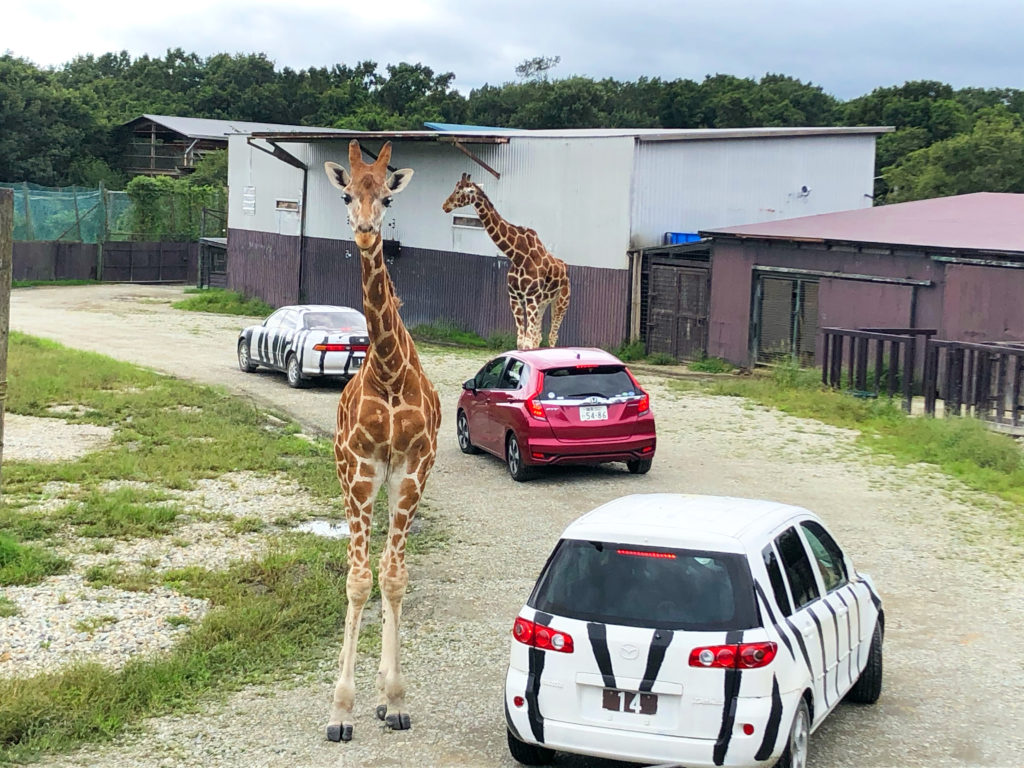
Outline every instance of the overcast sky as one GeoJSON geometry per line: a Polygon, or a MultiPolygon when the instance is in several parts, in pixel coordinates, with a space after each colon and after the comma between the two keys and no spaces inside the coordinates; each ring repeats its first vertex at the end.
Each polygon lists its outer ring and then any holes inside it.
{"type": "Polygon", "coordinates": [[[265,52],[279,67],[303,68],[372,59],[381,65],[406,61],[456,73],[456,86],[465,93],[484,82],[498,84],[515,79],[514,68],[522,59],[540,55],[562,57],[552,76],[580,75],[633,80],[640,76],[702,79],[706,74],[725,73],[758,78],[767,72],[787,74],[819,85],[838,98],[847,99],[877,88],[919,78],[965,86],[1024,88],[1024,0],[616,0],[476,0],[210,0],[197,4],[153,4],[138,0],[9,0],[0,14],[0,49],[43,66],[58,66],[81,54],[127,51],[132,55],[160,56],[174,46],[197,54],[265,52]]]}

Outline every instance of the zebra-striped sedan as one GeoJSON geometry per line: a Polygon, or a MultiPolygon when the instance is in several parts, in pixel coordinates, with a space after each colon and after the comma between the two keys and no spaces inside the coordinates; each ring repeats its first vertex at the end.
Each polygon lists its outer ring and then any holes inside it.
{"type": "Polygon", "coordinates": [[[550,762],[555,750],[637,762],[689,766],[772,766],[805,768],[809,736],[842,700],[873,704],[881,692],[884,618],[881,601],[869,577],[857,571],[818,517],[803,509],[772,502],[697,495],[653,494],[627,496],[610,502],[577,519],[564,532],[514,623],[504,699],[509,749],[516,761],[531,765],[550,762]]]}
{"type": "Polygon", "coordinates": [[[285,372],[290,387],[303,387],[311,378],[332,377],[347,381],[358,371],[365,357],[369,342],[365,317],[357,310],[348,307],[323,305],[294,305],[282,307],[269,316],[262,324],[247,327],[240,332],[237,344],[238,365],[243,372],[253,372],[260,366],[285,372]]]}

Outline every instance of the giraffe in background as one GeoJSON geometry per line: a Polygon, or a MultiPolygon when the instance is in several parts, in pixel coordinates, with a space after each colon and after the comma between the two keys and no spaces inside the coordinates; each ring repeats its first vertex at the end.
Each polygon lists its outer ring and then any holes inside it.
{"type": "Polygon", "coordinates": [[[331,161],[324,164],[331,183],[341,191],[360,254],[364,311],[370,342],[363,365],[343,391],[339,401],[334,449],[349,529],[347,592],[348,604],[338,676],[326,734],[330,741],[350,741],[353,732],[354,670],[362,611],[371,591],[372,579],[368,550],[374,500],[381,486],[386,486],[389,502],[389,525],[386,544],[379,563],[378,579],[382,598],[382,649],[376,684],[378,694],[376,713],[391,729],[402,730],[412,727],[405,703],[405,686],[399,663],[399,628],[402,604],[408,582],[405,554],[407,535],[435,459],[441,414],[438,394],[422,368],[415,345],[398,312],[400,303],[383,258],[381,227],[384,210],[409,181],[414,172],[406,168],[387,175],[392,143],[386,142],[373,164],[365,164],[359,144],[355,139],[349,145],[350,171],[331,161]]]}
{"type": "Polygon", "coordinates": [[[487,232],[496,245],[511,261],[507,280],[510,303],[517,327],[517,349],[537,348],[541,345],[543,316],[547,307],[551,305],[551,324],[549,332],[549,346],[556,346],[560,327],[569,304],[570,287],[566,264],[547,250],[533,229],[511,224],[500,216],[480,186],[471,181],[469,174],[463,173],[454,190],[441,207],[446,213],[467,205],[474,205],[487,232]]]}

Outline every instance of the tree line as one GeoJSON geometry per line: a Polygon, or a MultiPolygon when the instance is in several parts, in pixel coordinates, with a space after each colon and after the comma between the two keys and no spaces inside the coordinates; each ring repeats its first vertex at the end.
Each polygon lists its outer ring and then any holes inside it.
{"type": "Polygon", "coordinates": [[[578,76],[550,78],[558,57],[529,59],[516,68],[516,79],[497,85],[484,85],[465,95],[454,89],[455,74],[404,62],[381,68],[373,61],[304,69],[279,68],[264,54],[219,54],[204,58],[176,47],[161,57],[130,57],[126,52],[80,56],[57,68],[42,68],[9,53],[0,56],[0,180],[53,185],[124,185],[123,140],[116,128],[144,113],[370,130],[416,130],[429,121],[530,129],[620,127],[655,128],[731,128],[736,127],[893,125],[897,130],[878,139],[876,201],[891,202],[978,191],[1024,192],[1024,91],[1010,88],[960,88],[930,80],[877,89],[843,102],[814,84],[781,74],[767,74],[758,80],[723,74],[709,75],[702,80],[648,78],[626,81],[578,76]]]}

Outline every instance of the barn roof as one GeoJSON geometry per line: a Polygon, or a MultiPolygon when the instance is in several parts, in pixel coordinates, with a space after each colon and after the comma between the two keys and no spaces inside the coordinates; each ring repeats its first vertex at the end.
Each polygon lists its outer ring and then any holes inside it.
{"type": "Polygon", "coordinates": [[[231,134],[249,134],[257,132],[270,132],[290,134],[297,132],[313,132],[329,134],[338,132],[353,133],[352,131],[341,131],[337,129],[232,120],[226,120],[145,114],[124,124],[126,127],[145,120],[149,120],[169,130],[194,139],[224,140],[231,134]]]}
{"type": "Polygon", "coordinates": [[[702,236],[829,243],[855,243],[922,248],[1019,253],[1024,252],[1024,194],[980,192],[897,204],[703,231],[702,236]]]}

